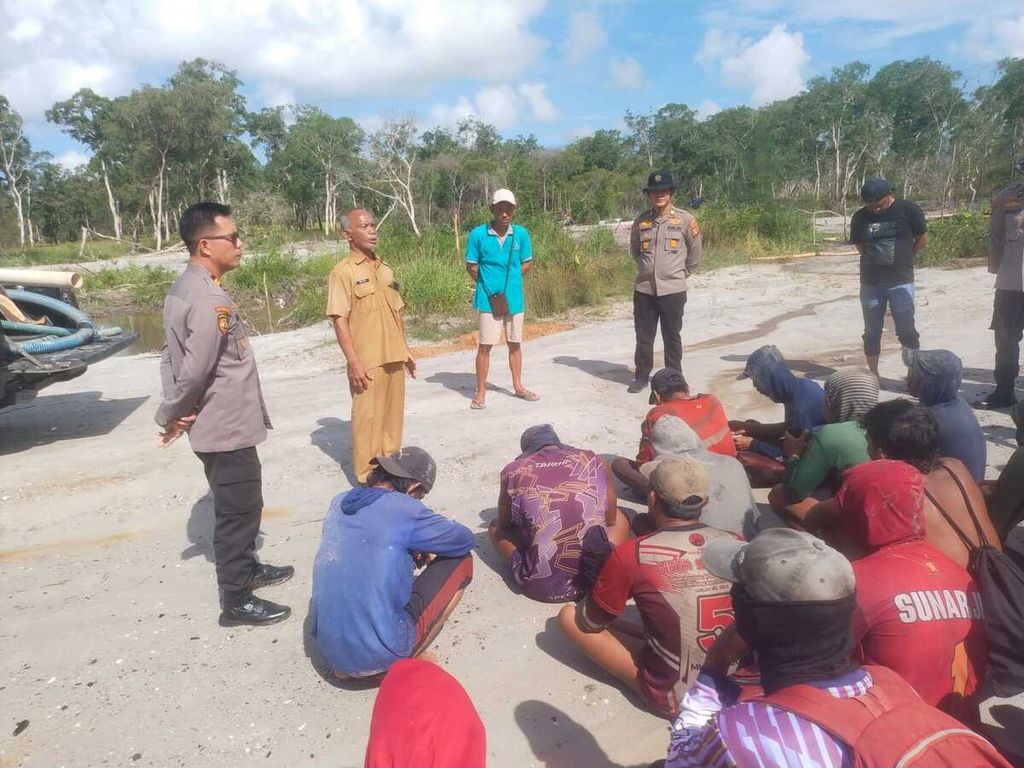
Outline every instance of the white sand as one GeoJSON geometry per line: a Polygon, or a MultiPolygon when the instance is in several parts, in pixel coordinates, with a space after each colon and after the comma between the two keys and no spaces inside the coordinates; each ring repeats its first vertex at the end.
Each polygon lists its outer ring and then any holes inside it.
{"type": "MultiPolygon", "coordinates": [[[[348,394],[340,356],[325,326],[253,340],[275,429],[261,449],[266,499],[261,556],[271,563],[295,563],[296,578],[264,594],[293,606],[293,618],[275,627],[220,629],[211,546],[212,514],[200,465],[184,441],[160,451],[152,418],[158,401],[158,359],[154,356],[116,358],[94,366],[81,379],[53,386],[31,403],[0,413],[0,570],[3,604],[0,610],[0,766],[189,765],[360,766],[375,690],[342,690],[321,679],[304,652],[303,624],[322,517],[332,496],[350,486],[337,461],[348,463],[348,394]],[[18,720],[31,721],[19,736],[11,735],[18,720]]],[[[494,514],[498,472],[517,453],[519,432],[530,424],[551,420],[564,440],[602,452],[633,454],[647,400],[625,392],[632,364],[633,332],[629,307],[619,304],[604,319],[526,345],[526,384],[543,397],[537,404],[512,399],[502,349],[495,350],[487,410],[471,412],[473,353],[463,352],[423,360],[407,395],[406,443],[425,446],[439,462],[439,476],[429,503],[479,532],[475,581],[433,650],[466,687],[485,721],[492,766],[640,766],[664,756],[668,724],[635,708],[615,685],[561,639],[553,623],[557,609],[513,595],[497,572],[483,529],[494,514]]],[[[716,392],[732,417],[770,417],[778,410],[736,377],[749,351],[769,341],[820,378],[834,368],[862,365],[856,267],[849,259],[817,259],[792,265],[732,268],[694,279],[684,325],[684,370],[694,390],[716,392]]],[[[991,387],[991,277],[981,269],[919,271],[918,321],[925,347],[954,349],[967,366],[963,394],[970,400],[991,387]]],[[[990,442],[989,475],[997,474],[1013,446],[1013,430],[1006,415],[979,413],[990,442]]],[[[889,328],[885,336],[883,396],[901,392],[898,346],[889,328]]]]}

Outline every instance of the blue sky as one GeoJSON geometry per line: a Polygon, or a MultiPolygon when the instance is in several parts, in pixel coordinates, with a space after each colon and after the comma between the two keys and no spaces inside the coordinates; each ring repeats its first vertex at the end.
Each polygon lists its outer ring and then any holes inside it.
{"type": "Polygon", "coordinates": [[[490,0],[224,0],[214,5],[201,0],[53,0],[47,3],[4,3],[0,13],[0,90],[25,117],[32,144],[72,164],[84,160],[86,150],[45,122],[44,110],[84,85],[112,97],[145,82],[158,83],[171,74],[180,60],[200,56],[219,61],[240,72],[251,109],[269,104],[314,103],[332,113],[354,117],[370,131],[387,118],[415,114],[425,127],[452,123],[471,114],[496,124],[505,136],[534,133],[544,145],[558,146],[596,129],[620,127],[624,111],[649,112],[669,102],[685,102],[703,115],[738,104],[758,105],[798,93],[808,79],[857,58],[876,67],[897,59],[931,55],[961,70],[968,90],[994,81],[998,58],[1024,55],[1024,9],[1015,3],[926,0],[722,0],[715,2],[635,2],[631,0],[490,0]]]}

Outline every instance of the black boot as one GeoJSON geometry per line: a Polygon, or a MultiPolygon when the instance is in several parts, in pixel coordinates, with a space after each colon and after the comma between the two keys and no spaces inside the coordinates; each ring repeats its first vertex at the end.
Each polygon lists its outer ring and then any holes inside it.
{"type": "Polygon", "coordinates": [[[291,613],[291,608],[254,596],[249,592],[241,593],[225,593],[224,598],[224,607],[219,620],[220,626],[247,625],[261,625],[277,623],[289,617],[291,613]]]}
{"type": "Polygon", "coordinates": [[[647,388],[649,381],[648,377],[643,377],[637,378],[627,387],[627,392],[633,394],[641,392],[647,388]]]}
{"type": "Polygon", "coordinates": [[[259,563],[255,571],[249,584],[249,589],[254,590],[284,583],[294,575],[294,567],[290,565],[280,567],[262,563],[259,563]]]}
{"type": "Polygon", "coordinates": [[[1013,390],[1002,390],[998,388],[973,403],[974,407],[979,409],[992,410],[1009,408],[1015,405],[1017,401],[1013,390]]]}

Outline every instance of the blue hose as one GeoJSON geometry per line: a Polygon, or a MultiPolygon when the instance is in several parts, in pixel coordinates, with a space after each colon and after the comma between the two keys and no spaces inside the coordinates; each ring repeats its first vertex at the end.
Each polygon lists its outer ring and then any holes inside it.
{"type": "Polygon", "coordinates": [[[30,323],[24,323],[4,320],[0,320],[0,329],[15,333],[37,335],[66,336],[71,334],[70,330],[62,327],[56,326],[37,325],[30,323]]]}
{"type": "Polygon", "coordinates": [[[69,304],[38,293],[20,290],[6,290],[8,297],[16,302],[31,304],[56,312],[68,318],[77,325],[78,329],[69,335],[59,338],[10,343],[11,348],[16,352],[31,354],[51,353],[75,348],[91,341],[94,336],[93,324],[85,313],[69,304]]]}

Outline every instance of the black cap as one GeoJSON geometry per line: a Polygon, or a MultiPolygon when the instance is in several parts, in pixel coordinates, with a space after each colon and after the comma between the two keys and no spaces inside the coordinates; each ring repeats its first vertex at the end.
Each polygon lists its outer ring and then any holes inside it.
{"type": "Polygon", "coordinates": [[[869,203],[874,203],[891,194],[892,190],[890,183],[884,178],[874,178],[866,181],[861,190],[861,197],[864,202],[869,203]]]}
{"type": "Polygon", "coordinates": [[[643,188],[644,193],[648,193],[656,191],[671,190],[676,188],[676,184],[670,171],[661,171],[653,172],[648,176],[647,185],[643,188]]]}
{"type": "Polygon", "coordinates": [[[652,405],[656,403],[655,395],[659,396],[663,399],[677,392],[688,390],[688,384],[680,371],[670,368],[664,368],[655,373],[651,380],[651,394],[648,402],[652,405]]]}
{"type": "Polygon", "coordinates": [[[426,493],[431,490],[436,478],[436,464],[429,454],[421,448],[410,446],[385,456],[376,457],[369,463],[379,465],[393,476],[406,478],[418,481],[426,493]]]}

